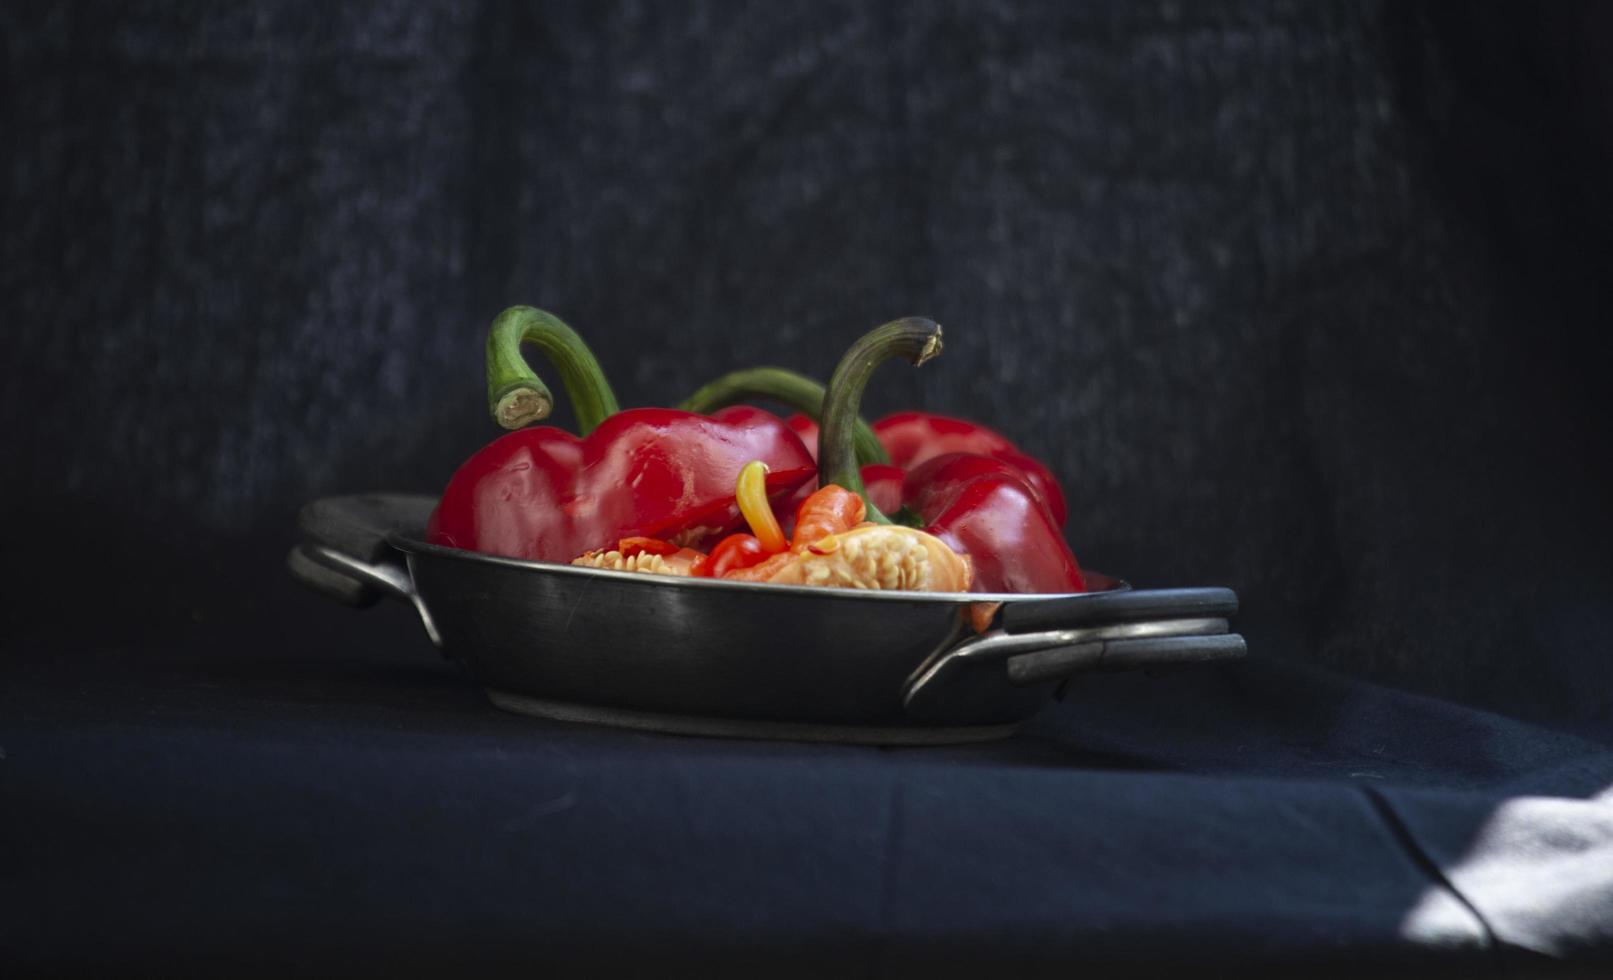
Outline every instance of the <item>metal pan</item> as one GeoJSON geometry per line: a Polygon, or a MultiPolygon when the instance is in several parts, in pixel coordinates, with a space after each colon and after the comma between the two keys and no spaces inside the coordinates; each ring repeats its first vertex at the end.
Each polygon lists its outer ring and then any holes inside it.
{"type": "Polygon", "coordinates": [[[1041,707],[1061,679],[1085,671],[1170,667],[1243,657],[1243,638],[1226,631],[1238,601],[1230,589],[1131,590],[1120,580],[1089,572],[1093,592],[1067,595],[999,595],[857,591],[668,577],[509,559],[427,544],[422,530],[435,500],[425,496],[375,495],[329,498],[311,503],[298,518],[303,540],[287,560],[296,579],[342,602],[361,606],[387,595],[414,605],[431,640],[465,667],[501,708],[550,717],[683,733],[895,744],[922,744],[1001,737],[1041,707]],[[1002,602],[994,629],[978,636],[968,624],[968,610],[977,602],[1002,602]]]}

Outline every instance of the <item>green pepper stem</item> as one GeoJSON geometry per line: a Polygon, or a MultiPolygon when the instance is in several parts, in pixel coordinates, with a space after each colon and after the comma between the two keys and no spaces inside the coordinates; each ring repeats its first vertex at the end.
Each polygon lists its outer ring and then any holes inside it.
{"type": "Polygon", "coordinates": [[[855,342],[842,358],[831,376],[824,400],[824,410],[819,442],[819,485],[836,484],[863,497],[867,510],[867,520],[883,524],[893,523],[868,500],[856,458],[853,420],[857,418],[862,394],[874,370],[885,361],[899,356],[919,367],[942,351],[942,331],[940,325],[928,319],[912,317],[894,321],[874,329],[855,342]]]}
{"type": "Polygon", "coordinates": [[[495,317],[487,336],[486,355],[488,406],[495,422],[510,431],[547,417],[553,409],[553,397],[544,382],[532,371],[520,350],[523,341],[539,348],[559,374],[574,411],[580,434],[586,435],[608,417],[619,411],[619,404],[594,355],[576,332],[552,314],[527,306],[512,306],[495,317]]]}
{"type": "MultiPolygon", "coordinates": [[[[781,403],[809,417],[815,422],[821,422],[825,390],[822,384],[808,377],[785,369],[773,367],[757,367],[730,372],[703,386],[677,407],[683,410],[703,414],[710,414],[724,407],[757,399],[765,399],[781,403]]],[[[855,451],[859,465],[889,464],[888,454],[867,422],[859,417],[854,420],[855,451]]]]}

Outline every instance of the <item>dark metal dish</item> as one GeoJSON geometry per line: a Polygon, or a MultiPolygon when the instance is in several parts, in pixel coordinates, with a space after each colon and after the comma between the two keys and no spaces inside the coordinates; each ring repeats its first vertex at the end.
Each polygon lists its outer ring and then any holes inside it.
{"type": "Polygon", "coordinates": [[[668,577],[510,559],[432,545],[422,539],[433,498],[398,494],[326,498],[306,506],[298,521],[303,540],[287,560],[295,578],[346,604],[367,605],[385,594],[413,604],[433,642],[464,666],[501,708],[556,718],[693,734],[907,744],[998,738],[1038,710],[1063,678],[1085,671],[1168,667],[1239,658],[1246,654],[1242,637],[1226,632],[1238,599],[1228,588],[1133,591],[1122,581],[1089,572],[1093,592],[1064,595],[1001,595],[877,592],[668,577]],[[977,635],[967,623],[973,603],[1002,602],[993,630],[977,635]]]}

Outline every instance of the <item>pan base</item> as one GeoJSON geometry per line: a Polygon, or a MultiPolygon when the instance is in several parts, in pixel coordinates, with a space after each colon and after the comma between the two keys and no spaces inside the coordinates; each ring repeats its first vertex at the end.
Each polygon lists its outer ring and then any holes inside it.
{"type": "Polygon", "coordinates": [[[1009,736],[1019,729],[1019,723],[982,726],[857,726],[723,718],[650,712],[545,700],[489,688],[485,690],[492,703],[503,710],[544,719],[680,735],[740,739],[798,741],[879,746],[929,746],[989,741],[1009,736]]]}

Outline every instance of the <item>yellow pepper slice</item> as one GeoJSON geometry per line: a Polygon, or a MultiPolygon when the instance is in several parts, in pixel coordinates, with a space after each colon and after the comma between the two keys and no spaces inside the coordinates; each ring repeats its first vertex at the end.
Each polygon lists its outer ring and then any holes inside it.
{"type": "Polygon", "coordinates": [[[749,525],[753,534],[766,552],[777,553],[786,551],[788,543],[770,505],[767,494],[765,478],[769,471],[767,465],[758,459],[745,464],[741,469],[736,484],[736,500],[741,513],[749,525]]]}

